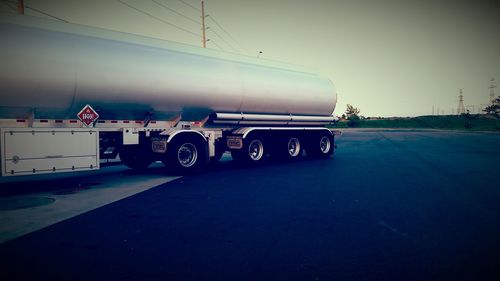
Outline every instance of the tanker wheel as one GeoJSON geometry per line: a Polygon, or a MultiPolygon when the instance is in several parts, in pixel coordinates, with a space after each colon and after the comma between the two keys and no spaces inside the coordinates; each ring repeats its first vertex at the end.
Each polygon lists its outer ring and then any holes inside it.
{"type": "Polygon", "coordinates": [[[119,155],[121,162],[126,166],[132,169],[141,170],[146,168],[153,162],[153,158],[152,158],[150,153],[144,147],[137,145],[124,145],[120,150],[119,155]]]}
{"type": "Polygon", "coordinates": [[[326,133],[322,133],[320,134],[311,136],[307,145],[306,150],[307,155],[314,158],[319,158],[324,159],[328,158],[332,155],[334,147],[333,142],[333,138],[326,133]]]}
{"type": "Polygon", "coordinates": [[[206,156],[206,151],[204,143],[196,138],[190,137],[180,137],[171,141],[167,150],[167,160],[162,162],[174,170],[176,172],[183,174],[191,174],[200,171],[204,165],[206,156]]]}
{"type": "Polygon", "coordinates": [[[262,137],[256,136],[249,136],[245,141],[242,149],[236,150],[231,151],[232,158],[236,161],[242,163],[251,165],[260,163],[264,161],[265,157],[265,143],[262,137]]]}
{"type": "Polygon", "coordinates": [[[303,147],[302,142],[300,138],[296,136],[289,136],[283,138],[275,145],[274,150],[275,155],[278,159],[287,160],[295,160],[299,159],[302,155],[303,147]]]}

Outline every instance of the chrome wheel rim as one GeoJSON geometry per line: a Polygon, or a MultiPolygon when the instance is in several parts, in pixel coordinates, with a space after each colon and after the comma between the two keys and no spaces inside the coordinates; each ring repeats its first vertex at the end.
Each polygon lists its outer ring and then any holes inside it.
{"type": "Polygon", "coordinates": [[[325,154],[329,152],[331,144],[330,145],[330,140],[327,136],[323,136],[320,140],[320,151],[325,154]]]}
{"type": "Polygon", "coordinates": [[[190,143],[186,143],[179,147],[177,155],[179,164],[184,167],[188,168],[192,166],[196,163],[198,155],[197,150],[195,145],[190,143]]]}
{"type": "Polygon", "coordinates": [[[301,148],[299,140],[296,138],[291,138],[288,142],[288,152],[291,157],[295,157],[299,155],[301,150],[301,148]]]}
{"type": "Polygon", "coordinates": [[[259,140],[253,140],[249,145],[248,147],[248,151],[250,159],[254,161],[257,161],[261,159],[263,155],[264,150],[262,142],[259,140]]]}

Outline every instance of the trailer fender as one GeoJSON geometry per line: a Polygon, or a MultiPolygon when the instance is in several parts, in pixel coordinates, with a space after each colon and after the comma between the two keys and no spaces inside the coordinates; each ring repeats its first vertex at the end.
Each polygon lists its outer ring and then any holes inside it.
{"type": "Polygon", "coordinates": [[[200,137],[206,144],[207,140],[206,138],[201,132],[194,130],[168,130],[166,131],[161,133],[160,135],[164,135],[168,136],[167,139],[167,144],[171,142],[174,138],[180,135],[190,134],[194,134],[198,136],[196,137],[200,137]]]}
{"type": "MultiPolygon", "coordinates": [[[[162,136],[167,137],[165,143],[165,150],[161,152],[163,152],[164,153],[168,151],[168,144],[172,142],[175,138],[176,139],[183,137],[189,137],[197,139],[205,145],[204,150],[206,152],[203,156],[205,162],[209,162],[209,143],[207,139],[203,134],[202,132],[195,130],[173,129],[172,130],[168,130],[161,133],[160,132],[160,136],[162,136]]],[[[156,142],[153,143],[156,144],[156,142]]]]}

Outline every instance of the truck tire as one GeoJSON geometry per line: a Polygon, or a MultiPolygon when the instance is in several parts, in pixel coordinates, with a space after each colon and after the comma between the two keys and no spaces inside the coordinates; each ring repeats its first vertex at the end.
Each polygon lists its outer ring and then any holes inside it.
{"type": "Polygon", "coordinates": [[[334,147],[333,140],[332,136],[325,133],[320,133],[322,134],[317,134],[310,137],[308,144],[306,148],[306,152],[309,157],[325,159],[331,156],[333,152],[334,147]]]}
{"type": "Polygon", "coordinates": [[[291,161],[289,160],[295,160],[299,159],[302,155],[303,147],[301,139],[297,136],[293,135],[283,138],[277,145],[279,146],[275,148],[276,153],[280,159],[291,161]]]}
{"type": "Polygon", "coordinates": [[[141,170],[146,168],[153,162],[153,158],[151,157],[151,153],[141,146],[137,145],[124,145],[120,150],[119,155],[121,162],[126,166],[132,169],[141,170]]]}
{"type": "Polygon", "coordinates": [[[167,149],[167,160],[162,162],[165,164],[175,172],[182,174],[191,174],[200,171],[205,164],[207,155],[205,143],[199,139],[195,137],[181,136],[171,141],[167,149]]]}
{"type": "Polygon", "coordinates": [[[249,136],[244,142],[243,148],[239,150],[235,150],[231,151],[232,158],[236,161],[244,164],[248,164],[252,165],[264,162],[265,156],[265,142],[262,137],[257,135],[255,136],[249,136]]]}

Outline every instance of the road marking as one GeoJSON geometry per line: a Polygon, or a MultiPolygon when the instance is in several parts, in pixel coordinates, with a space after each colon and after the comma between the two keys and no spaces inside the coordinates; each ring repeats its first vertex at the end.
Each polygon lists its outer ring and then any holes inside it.
{"type": "Polygon", "coordinates": [[[49,197],[55,199],[54,203],[50,204],[20,209],[0,211],[0,244],[21,236],[41,229],[109,204],[145,191],[152,188],[176,179],[181,177],[177,177],[158,175],[125,175],[121,174],[116,174],[99,177],[99,185],[89,189],[81,190],[77,193],[56,195],[53,193],[42,193],[25,195],[24,197],[31,196],[49,197]]]}

